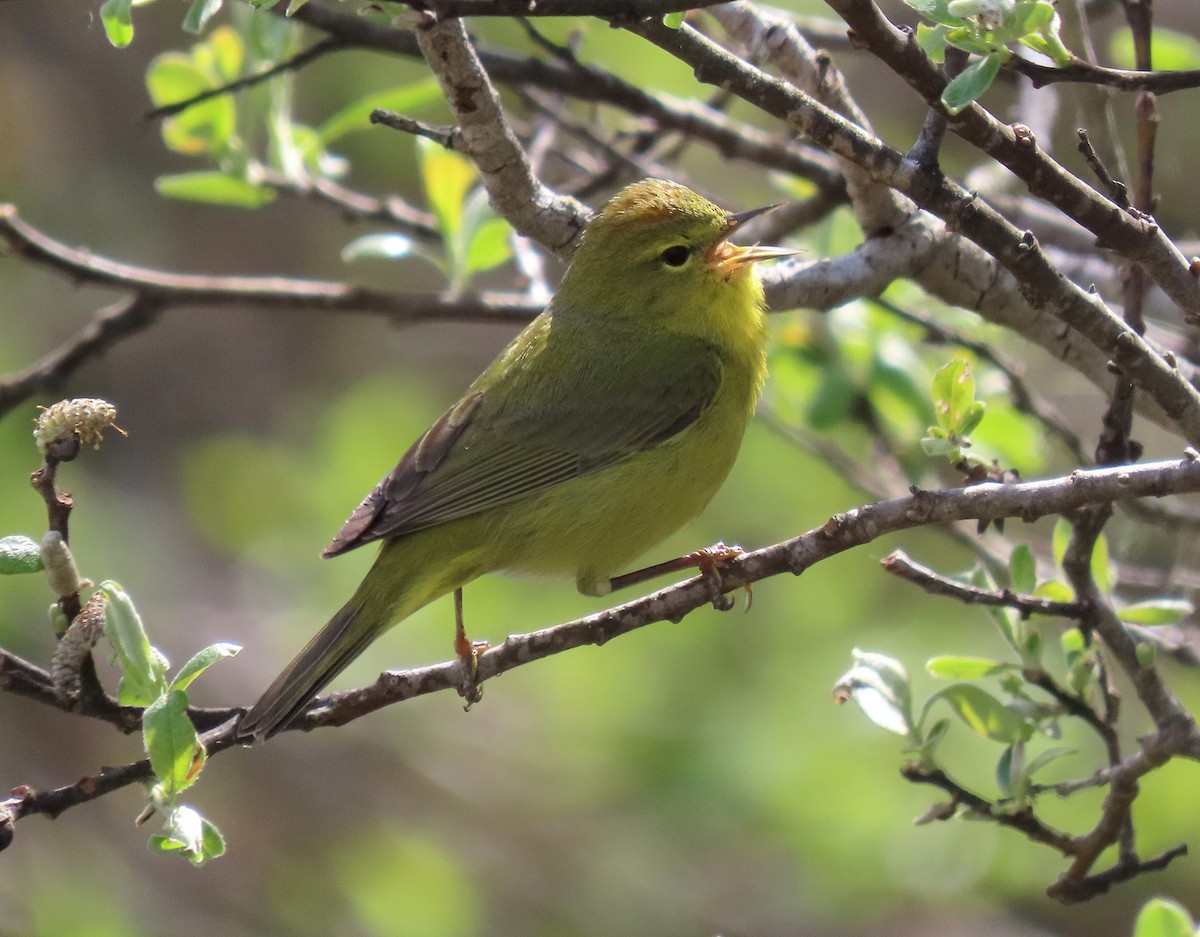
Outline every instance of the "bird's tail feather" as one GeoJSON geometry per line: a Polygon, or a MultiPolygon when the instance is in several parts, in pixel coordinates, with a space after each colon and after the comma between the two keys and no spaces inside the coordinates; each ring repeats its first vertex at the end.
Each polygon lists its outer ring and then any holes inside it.
{"type": "Polygon", "coordinates": [[[372,567],[352,597],[310,641],[276,679],[238,723],[239,737],[264,739],[274,735],[301,713],[313,698],[383,632],[424,605],[466,583],[489,568],[473,550],[464,551],[458,538],[465,536],[462,530],[446,532],[446,525],[385,543],[372,567]]]}
{"type": "Polygon", "coordinates": [[[317,633],[274,681],[240,721],[238,729],[242,737],[264,739],[274,735],[294,719],[322,689],[359,655],[388,623],[362,622],[368,610],[357,594],[317,633]]]}

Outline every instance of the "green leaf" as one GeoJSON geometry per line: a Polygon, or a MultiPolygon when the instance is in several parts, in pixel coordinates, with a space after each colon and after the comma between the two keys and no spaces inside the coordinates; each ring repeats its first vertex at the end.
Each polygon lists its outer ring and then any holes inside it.
{"type": "Polygon", "coordinates": [[[1027,544],[1019,544],[1011,551],[1009,565],[1010,582],[1015,592],[1026,594],[1032,594],[1037,586],[1036,579],[1036,561],[1030,548],[1027,544]]]}
{"type": "Polygon", "coordinates": [[[218,828],[188,805],[179,805],[169,810],[165,822],[166,834],[151,837],[149,843],[151,849],[162,854],[178,854],[184,856],[195,866],[202,866],[209,860],[223,855],[226,849],[225,842],[218,828]]]}
{"type": "Polygon", "coordinates": [[[184,690],[202,673],[218,660],[234,656],[241,651],[241,647],[232,643],[220,642],[208,646],[197,653],[188,661],[184,664],[170,684],[169,689],[174,690],[184,690]]]}
{"type": "Polygon", "coordinates": [[[917,39],[919,45],[933,62],[940,64],[944,62],[946,43],[947,27],[939,24],[932,26],[921,23],[917,23],[917,39]]]}
{"type": "Polygon", "coordinates": [[[1056,567],[1061,569],[1067,548],[1068,548],[1073,531],[1072,525],[1064,517],[1059,517],[1056,521],[1052,535],[1052,553],[1056,567]]]}
{"type": "Polygon", "coordinates": [[[967,414],[963,420],[958,432],[960,436],[965,437],[969,436],[979,425],[986,414],[987,404],[982,401],[975,401],[967,414]]]}
{"type": "Polygon", "coordinates": [[[997,51],[996,44],[980,35],[976,27],[949,29],[946,34],[946,43],[951,46],[978,56],[987,56],[997,51]]]}
{"type": "Polygon", "coordinates": [[[1028,762],[1025,768],[1025,777],[1031,778],[1038,772],[1053,762],[1076,753],[1075,749],[1060,746],[1048,749],[1040,753],[1028,762]]]}
{"type": "Polygon", "coordinates": [[[183,690],[175,689],[166,693],[145,710],[143,717],[143,730],[144,746],[165,798],[172,799],[193,783],[205,758],[205,751],[187,714],[188,696],[183,690]]]}
{"type": "Polygon", "coordinates": [[[1050,580],[1039,584],[1032,594],[1036,597],[1061,602],[1073,602],[1075,598],[1074,591],[1065,583],[1055,580],[1050,580]]]}
{"type": "Polygon", "coordinates": [[[942,679],[967,680],[976,680],[1017,669],[1017,665],[981,658],[954,656],[938,656],[926,662],[926,670],[931,676],[942,679]]]}
{"type": "Polygon", "coordinates": [[[183,200],[240,208],[255,209],[262,207],[275,199],[276,193],[273,189],[253,183],[243,178],[215,170],[204,170],[157,177],[154,184],[156,190],[161,196],[183,200]]]}
{"type": "Polygon", "coordinates": [[[121,48],[129,45],[133,38],[134,30],[131,18],[131,12],[132,0],[107,0],[100,8],[100,15],[108,40],[113,47],[121,48]]]}
{"type": "Polygon", "coordinates": [[[512,229],[506,220],[498,217],[491,217],[481,222],[472,234],[465,258],[465,267],[468,274],[483,272],[499,266],[507,261],[512,255],[511,237],[512,229]]]}
{"type": "Polygon", "coordinates": [[[189,99],[210,88],[212,84],[209,78],[190,57],[178,52],[168,52],[155,57],[148,67],[145,78],[147,89],[152,102],[156,106],[161,107],[189,99]]]}
{"type": "Polygon", "coordinates": [[[995,773],[998,786],[1003,794],[1010,795],[1014,793],[1014,787],[1019,786],[1022,778],[1023,743],[1018,741],[1005,748],[998,760],[995,773]]]}
{"type": "MultiPolygon", "coordinates": [[[[1155,71],[1170,70],[1178,71],[1200,69],[1200,39],[1188,34],[1168,29],[1155,23],[1153,34],[1152,64],[1155,71]]],[[[1109,43],[1109,52],[1117,68],[1134,69],[1136,65],[1131,29],[1123,27],[1112,34],[1109,43]]]]}
{"type": "Polygon", "coordinates": [[[663,25],[670,29],[675,30],[682,28],[685,19],[686,11],[676,11],[664,14],[662,19],[663,25]]]}
{"type": "Polygon", "coordinates": [[[1107,538],[1102,532],[1096,539],[1090,560],[1090,568],[1091,574],[1097,586],[1102,593],[1106,594],[1110,593],[1114,585],[1112,568],[1109,557],[1107,538]]]}
{"type": "Polygon", "coordinates": [[[417,138],[422,178],[427,200],[437,219],[439,229],[449,243],[461,229],[464,200],[476,178],[474,166],[467,158],[424,138],[417,138]]]}
{"type": "Polygon", "coordinates": [[[1153,626],[1174,624],[1195,611],[1193,604],[1187,600],[1164,598],[1158,598],[1135,603],[1118,610],[1118,616],[1121,620],[1136,624],[1153,626]]]}
{"type": "Polygon", "coordinates": [[[1164,898],[1153,898],[1144,905],[1139,913],[1134,926],[1133,937],[1192,937],[1194,931],[1192,918],[1186,909],[1178,903],[1164,898]]]}
{"type": "Polygon", "coordinates": [[[1047,0],[1036,0],[1036,2],[1023,2],[1018,4],[1014,16],[1014,27],[1017,33],[1021,35],[1042,31],[1051,26],[1056,15],[1056,11],[1052,3],[1047,0]]]}
{"type": "Polygon", "coordinates": [[[974,382],[967,360],[956,359],[946,364],[935,373],[932,384],[932,395],[938,426],[951,435],[957,433],[965,418],[974,405],[974,382]]]}
{"type": "Polygon", "coordinates": [[[915,734],[911,714],[911,693],[906,672],[900,663],[883,655],[855,649],[853,653],[857,663],[836,682],[833,695],[840,703],[852,698],[871,722],[883,729],[910,738],[915,734]]]}
{"type": "Polygon", "coordinates": [[[416,241],[407,235],[391,232],[378,232],[356,238],[343,248],[341,254],[342,259],[348,262],[367,259],[381,259],[396,260],[412,255],[416,250],[416,241]]]}
{"type": "Polygon", "coordinates": [[[44,568],[39,544],[30,538],[22,535],[12,535],[0,538],[0,575],[6,575],[39,572],[44,568]]]}
{"type": "Polygon", "coordinates": [[[957,114],[973,102],[987,90],[999,72],[1004,57],[998,52],[992,52],[972,62],[946,86],[941,97],[942,103],[951,114],[957,114]]]}
{"type": "Polygon", "coordinates": [[[429,78],[409,85],[371,94],[345,106],[324,122],[317,130],[317,138],[321,145],[326,145],[350,133],[371,129],[370,116],[373,111],[379,109],[408,114],[427,107],[441,99],[441,90],[435,79],[429,78]]]}
{"type": "MultiPolygon", "coordinates": [[[[1005,640],[1018,654],[1022,653],[1024,626],[1022,621],[1014,610],[1005,606],[993,607],[987,609],[989,615],[996,624],[1005,640]]],[[[978,588],[997,592],[997,583],[985,567],[978,566],[971,572],[970,583],[978,588]]]]}
{"type": "Polygon", "coordinates": [[[198,34],[202,33],[208,21],[221,10],[224,0],[193,0],[181,27],[189,33],[198,34]]]}
{"type": "Polygon", "coordinates": [[[245,54],[245,45],[241,36],[235,29],[229,26],[223,26],[214,30],[206,42],[196,44],[192,49],[192,58],[207,71],[217,84],[227,84],[240,76],[245,54]]]}
{"type": "Polygon", "coordinates": [[[987,692],[976,686],[965,684],[957,684],[940,691],[935,696],[947,702],[964,723],[977,733],[992,740],[1008,744],[1027,738],[1032,731],[1023,719],[987,692]]]}
{"type": "Polygon", "coordinates": [[[935,722],[930,728],[922,745],[923,753],[927,759],[932,760],[938,747],[946,736],[951,726],[951,719],[943,717],[935,722]]]}
{"type": "MultiPolygon", "coordinates": [[[[230,96],[220,96],[189,107],[181,113],[163,121],[162,132],[164,143],[172,150],[189,155],[225,152],[236,132],[236,107],[230,96]]],[[[146,83],[152,102],[159,107],[186,101],[216,85],[216,80],[190,58],[179,53],[165,53],[152,60],[146,74],[146,83]]]]}
{"type": "Polygon", "coordinates": [[[907,5],[926,18],[934,22],[948,26],[962,26],[965,20],[952,14],[948,11],[949,0],[904,0],[907,5]]]}
{"type": "Polygon", "coordinates": [[[113,581],[104,581],[98,587],[106,598],[104,634],[115,653],[116,661],[122,672],[118,699],[123,705],[149,706],[166,691],[165,661],[151,646],[143,625],[132,600],[119,584],[113,581]]]}
{"type": "MultiPolygon", "coordinates": [[[[929,457],[953,456],[961,450],[961,445],[955,440],[928,435],[922,438],[920,444],[923,452],[929,457]]],[[[937,429],[935,426],[929,429],[937,429]]]]}

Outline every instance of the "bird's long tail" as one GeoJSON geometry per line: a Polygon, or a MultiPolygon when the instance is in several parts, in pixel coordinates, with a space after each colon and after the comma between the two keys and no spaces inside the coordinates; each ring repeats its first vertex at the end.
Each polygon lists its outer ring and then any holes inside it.
{"type": "Polygon", "coordinates": [[[242,737],[268,738],[289,724],[324,687],[358,656],[385,626],[369,619],[357,593],[308,643],[297,656],[279,675],[240,721],[238,731],[242,737]]]}
{"type": "Polygon", "coordinates": [[[240,721],[237,732],[244,738],[266,739],[287,726],[325,686],[358,656],[384,631],[419,608],[479,575],[462,556],[437,562],[434,548],[434,562],[423,565],[410,562],[422,547],[402,541],[392,541],[384,544],[374,564],[352,597],[308,643],[267,689],[240,721]]]}

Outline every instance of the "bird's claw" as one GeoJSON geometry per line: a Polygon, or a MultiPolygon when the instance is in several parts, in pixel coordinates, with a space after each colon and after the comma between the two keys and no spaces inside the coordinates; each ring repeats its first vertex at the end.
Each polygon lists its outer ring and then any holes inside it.
{"type": "MultiPolygon", "coordinates": [[[[746,552],[738,545],[726,545],[722,541],[714,545],[694,552],[686,558],[696,566],[701,577],[708,587],[713,607],[719,611],[729,611],[734,605],[734,599],[723,589],[723,581],[719,567],[721,563],[737,558],[746,552]]],[[[746,609],[748,610],[752,601],[752,590],[748,583],[744,588],[747,594],[746,609]]]]}
{"type": "Polygon", "coordinates": [[[461,674],[460,681],[456,689],[459,695],[464,701],[464,711],[470,711],[473,705],[482,699],[483,689],[478,680],[478,660],[480,655],[489,649],[490,645],[485,641],[471,641],[463,633],[455,638],[455,652],[460,664],[461,674]]]}

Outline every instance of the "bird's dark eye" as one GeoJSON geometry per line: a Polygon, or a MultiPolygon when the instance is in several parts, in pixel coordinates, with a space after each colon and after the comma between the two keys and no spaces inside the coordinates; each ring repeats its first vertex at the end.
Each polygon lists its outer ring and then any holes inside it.
{"type": "Polygon", "coordinates": [[[683,266],[687,261],[691,253],[689,247],[682,245],[675,245],[665,249],[660,255],[660,259],[669,266],[676,267],[683,266]]]}

